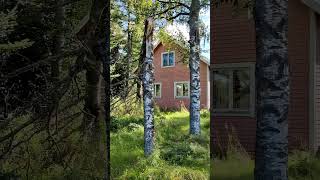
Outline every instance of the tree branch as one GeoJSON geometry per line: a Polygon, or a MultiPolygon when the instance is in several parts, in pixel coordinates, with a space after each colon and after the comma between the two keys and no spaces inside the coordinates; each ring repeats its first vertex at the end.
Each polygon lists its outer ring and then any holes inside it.
{"type": "Polygon", "coordinates": [[[156,0],[159,2],[165,4],[179,4],[177,5],[182,6],[190,10],[191,8],[191,7],[184,3],[176,1],[174,1],[168,0],[170,1],[156,0]]]}

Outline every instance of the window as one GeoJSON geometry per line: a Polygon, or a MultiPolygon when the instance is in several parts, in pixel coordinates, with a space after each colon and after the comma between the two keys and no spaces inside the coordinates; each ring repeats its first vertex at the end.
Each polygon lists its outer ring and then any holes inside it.
{"type": "Polygon", "coordinates": [[[161,98],[161,83],[155,83],[154,86],[154,97],[157,98],[161,98]]]}
{"type": "Polygon", "coordinates": [[[218,114],[222,114],[231,115],[231,114],[238,115],[248,115],[253,116],[254,112],[255,102],[254,104],[255,96],[255,91],[254,84],[255,86],[254,75],[254,64],[250,63],[240,63],[238,64],[229,64],[213,65],[213,102],[213,107],[214,111],[218,114]]]}
{"type": "Polygon", "coordinates": [[[173,67],[175,63],[174,60],[175,62],[175,53],[173,52],[164,52],[166,53],[162,53],[162,64],[161,62],[162,67],[173,67]]]}
{"type": "Polygon", "coordinates": [[[189,82],[175,82],[174,87],[174,92],[175,98],[188,98],[189,96],[189,82]]]}

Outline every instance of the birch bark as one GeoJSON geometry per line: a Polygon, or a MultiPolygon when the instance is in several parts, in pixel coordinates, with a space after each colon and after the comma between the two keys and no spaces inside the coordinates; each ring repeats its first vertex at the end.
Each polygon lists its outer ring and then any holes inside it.
{"type": "Polygon", "coordinates": [[[199,135],[200,133],[200,90],[201,92],[200,85],[200,26],[199,28],[200,22],[199,16],[200,10],[200,0],[192,0],[191,6],[189,23],[190,29],[190,35],[189,33],[190,39],[190,57],[189,61],[190,77],[190,134],[199,135]]]}
{"type": "Polygon", "coordinates": [[[144,152],[146,156],[148,156],[152,154],[154,147],[154,111],[153,88],[154,75],[153,54],[153,31],[154,27],[153,22],[153,18],[149,17],[146,21],[145,23],[146,49],[146,54],[144,59],[143,70],[143,89],[144,111],[144,122],[145,120],[144,127],[144,152]]]}
{"type": "Polygon", "coordinates": [[[288,0],[256,0],[255,15],[256,13],[256,44],[257,48],[256,52],[257,56],[256,71],[257,105],[256,103],[257,117],[256,147],[255,162],[255,180],[284,180],[288,179],[287,167],[288,165],[288,122],[289,94],[290,90],[289,85],[288,45],[288,0]]]}

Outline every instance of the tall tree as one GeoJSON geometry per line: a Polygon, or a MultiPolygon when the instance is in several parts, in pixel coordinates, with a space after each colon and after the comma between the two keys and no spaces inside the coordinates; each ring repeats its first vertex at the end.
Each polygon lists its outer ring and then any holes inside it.
{"type": "Polygon", "coordinates": [[[288,179],[287,169],[288,157],[288,129],[289,89],[288,47],[288,0],[275,1],[271,0],[256,0],[255,4],[256,42],[257,49],[256,52],[257,57],[256,68],[256,80],[257,100],[256,104],[257,112],[256,149],[255,160],[255,180],[273,180],[275,179],[284,180],[288,179]]]}
{"type": "Polygon", "coordinates": [[[169,21],[176,21],[188,24],[190,29],[189,34],[189,58],[190,80],[190,104],[189,108],[190,114],[190,134],[195,135],[200,135],[200,50],[200,39],[204,32],[201,31],[202,23],[199,17],[201,9],[208,7],[210,1],[206,0],[191,0],[180,0],[176,1],[166,0],[168,1],[161,0],[157,0],[165,7],[163,11],[159,13],[160,17],[164,17],[169,21]]]}
{"type": "MultiPolygon", "coordinates": [[[[111,176],[110,155],[110,129],[111,125],[110,108],[110,78],[110,64],[111,60],[110,51],[110,6],[110,0],[107,0],[105,5],[106,7],[104,12],[105,16],[103,19],[103,25],[101,29],[106,31],[102,31],[103,34],[105,34],[105,44],[100,45],[103,49],[102,53],[103,52],[106,52],[101,54],[103,63],[103,75],[105,82],[105,100],[104,107],[105,111],[106,137],[106,167],[105,180],[109,180],[111,176]]],[[[104,35],[102,35],[102,38],[104,38],[104,35]]]]}
{"type": "MultiPolygon", "coordinates": [[[[63,5],[64,1],[65,0],[58,0],[53,3],[55,7],[54,17],[54,24],[56,28],[54,33],[53,42],[52,54],[55,55],[57,55],[61,53],[63,49],[62,49],[64,45],[65,39],[64,35],[65,17],[65,9],[63,5]]],[[[59,59],[56,61],[51,62],[51,77],[52,77],[54,81],[57,81],[59,79],[60,71],[60,64],[61,60],[59,59]]]]}
{"type": "Polygon", "coordinates": [[[190,134],[194,134],[196,135],[200,134],[200,27],[199,29],[200,25],[199,15],[201,7],[200,4],[200,0],[192,0],[192,2],[190,8],[189,22],[190,32],[189,31],[190,41],[189,39],[190,47],[189,66],[190,72],[190,134]]]}
{"type": "Polygon", "coordinates": [[[144,118],[144,152],[146,156],[151,155],[153,151],[154,147],[154,111],[153,88],[154,75],[153,54],[153,36],[154,24],[153,19],[154,18],[150,17],[145,21],[145,45],[146,49],[145,54],[143,66],[143,84],[144,118]]]}

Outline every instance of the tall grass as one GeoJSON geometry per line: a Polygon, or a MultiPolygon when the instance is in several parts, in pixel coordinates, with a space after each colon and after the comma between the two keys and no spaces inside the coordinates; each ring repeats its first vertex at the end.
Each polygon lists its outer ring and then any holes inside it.
{"type": "Polygon", "coordinates": [[[202,117],[201,120],[202,132],[201,136],[189,136],[189,113],[184,110],[177,112],[164,113],[157,111],[155,117],[155,141],[156,145],[154,153],[151,157],[144,157],[143,150],[143,118],[141,121],[141,116],[130,117],[119,117],[116,122],[122,122],[119,124],[126,124],[126,126],[120,125],[112,125],[116,127],[111,134],[111,159],[112,169],[111,173],[113,179],[168,179],[200,179],[209,179],[209,173],[209,113],[205,111],[201,113],[202,117]]]}
{"type": "MultiPolygon", "coordinates": [[[[254,162],[252,158],[244,149],[239,142],[237,138],[234,133],[230,133],[228,140],[228,146],[226,154],[223,159],[216,158],[213,160],[211,160],[211,166],[210,170],[212,179],[217,180],[254,180],[254,162]]],[[[318,180],[320,176],[320,159],[313,154],[309,152],[296,150],[289,153],[288,170],[289,180],[318,180]]]]}

